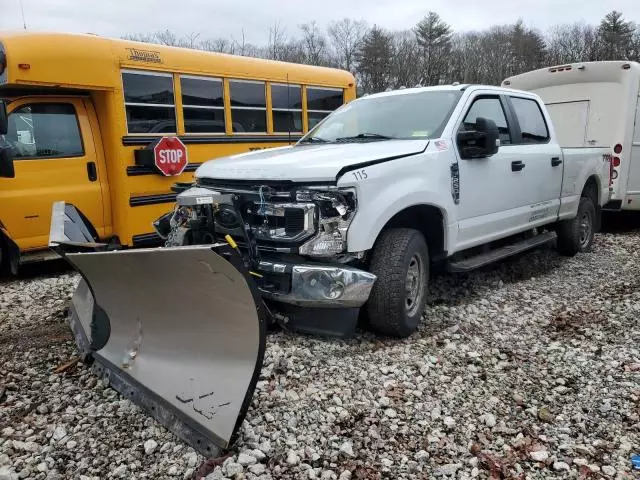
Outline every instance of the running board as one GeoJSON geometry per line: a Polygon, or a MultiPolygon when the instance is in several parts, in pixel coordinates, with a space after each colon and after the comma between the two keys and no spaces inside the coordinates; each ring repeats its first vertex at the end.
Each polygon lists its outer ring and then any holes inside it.
{"type": "Polygon", "coordinates": [[[551,242],[557,238],[556,232],[546,232],[530,238],[484,253],[458,261],[450,262],[447,265],[447,270],[451,272],[467,272],[484,266],[494,262],[508,257],[534,248],[551,242]]]}

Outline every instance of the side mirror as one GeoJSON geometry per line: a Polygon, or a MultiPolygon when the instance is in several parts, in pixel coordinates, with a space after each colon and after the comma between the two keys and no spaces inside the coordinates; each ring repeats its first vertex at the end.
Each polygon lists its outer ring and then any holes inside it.
{"type": "Polygon", "coordinates": [[[12,152],[10,148],[4,147],[0,147],[0,177],[9,178],[15,178],[15,173],[12,152]]]}
{"type": "Polygon", "coordinates": [[[8,131],[8,117],[7,112],[6,105],[4,101],[0,100],[0,135],[6,135],[8,131]]]}
{"type": "Polygon", "coordinates": [[[466,159],[481,158],[485,158],[497,153],[500,144],[499,135],[499,131],[494,121],[479,116],[476,120],[476,130],[458,132],[457,141],[461,157],[466,159]]]}

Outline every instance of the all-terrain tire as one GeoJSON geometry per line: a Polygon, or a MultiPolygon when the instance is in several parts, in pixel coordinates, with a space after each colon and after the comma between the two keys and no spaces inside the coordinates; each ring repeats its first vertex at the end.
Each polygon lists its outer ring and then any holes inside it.
{"type": "Polygon", "coordinates": [[[556,229],[558,237],[557,242],[557,248],[559,253],[566,256],[573,256],[580,252],[585,252],[589,250],[593,242],[596,224],[596,210],[592,198],[588,197],[581,197],[576,217],[559,222],[556,229]]]}
{"type": "Polygon", "coordinates": [[[422,233],[417,230],[406,228],[394,228],[382,232],[374,246],[369,271],[378,276],[366,305],[369,327],[376,332],[385,335],[402,338],[411,335],[417,328],[421,320],[426,301],[426,293],[429,276],[429,256],[427,244],[422,233]],[[413,295],[413,300],[408,299],[413,295]]]}

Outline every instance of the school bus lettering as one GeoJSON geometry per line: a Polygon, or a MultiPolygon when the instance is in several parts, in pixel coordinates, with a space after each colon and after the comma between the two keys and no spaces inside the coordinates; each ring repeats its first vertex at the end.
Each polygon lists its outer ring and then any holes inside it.
{"type": "Polygon", "coordinates": [[[128,54],[128,59],[132,61],[137,61],[153,63],[162,63],[160,52],[156,51],[145,50],[134,48],[128,48],[129,56],[128,54]]]}

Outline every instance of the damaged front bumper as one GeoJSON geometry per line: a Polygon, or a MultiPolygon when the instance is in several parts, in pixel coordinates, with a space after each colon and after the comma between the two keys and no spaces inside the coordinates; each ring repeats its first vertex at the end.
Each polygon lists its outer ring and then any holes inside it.
{"type": "Polygon", "coordinates": [[[266,275],[267,282],[259,282],[261,294],[268,299],[301,307],[322,308],[354,308],[361,307],[367,300],[376,279],[375,275],[359,269],[349,267],[302,264],[290,264],[278,262],[262,261],[258,264],[260,273],[266,275]],[[290,286],[287,292],[284,288],[279,290],[269,283],[270,275],[288,275],[290,286]]]}

